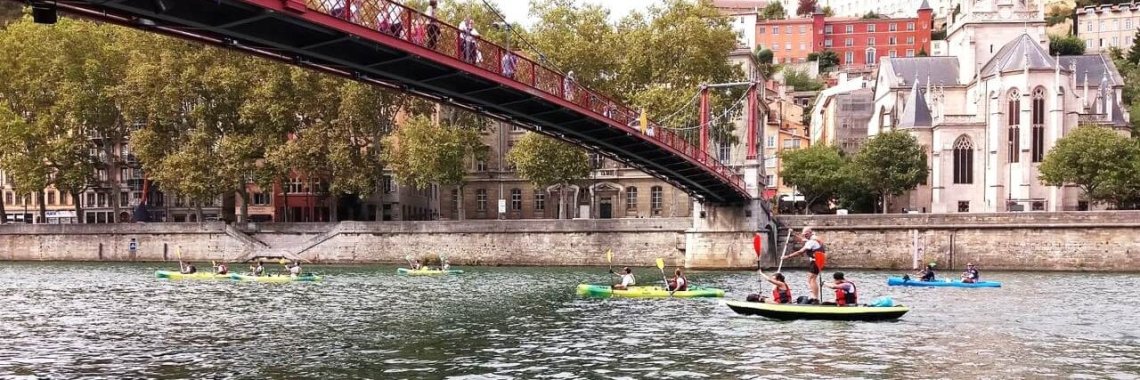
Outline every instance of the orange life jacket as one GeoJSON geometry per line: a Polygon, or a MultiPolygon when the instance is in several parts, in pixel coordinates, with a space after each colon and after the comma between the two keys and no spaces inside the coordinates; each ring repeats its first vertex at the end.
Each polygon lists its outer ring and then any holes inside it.
{"type": "Polygon", "coordinates": [[[835,291],[836,303],[838,306],[857,305],[857,289],[852,281],[843,280],[842,283],[852,284],[852,291],[848,292],[843,288],[836,288],[835,291]]]}
{"type": "Polygon", "coordinates": [[[787,303],[791,303],[793,298],[789,287],[785,290],[781,292],[777,285],[773,290],[772,296],[775,302],[783,304],[787,303]]]}

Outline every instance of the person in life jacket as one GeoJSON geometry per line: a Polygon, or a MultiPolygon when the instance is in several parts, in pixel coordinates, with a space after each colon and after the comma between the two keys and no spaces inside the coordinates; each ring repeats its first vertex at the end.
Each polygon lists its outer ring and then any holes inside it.
{"type": "Polygon", "coordinates": [[[259,261],[255,263],[257,264],[251,266],[250,269],[251,273],[255,276],[263,276],[264,274],[265,269],[261,261],[259,261]]]}
{"type": "Polygon", "coordinates": [[[196,267],[191,263],[184,263],[180,261],[180,273],[183,274],[192,274],[196,273],[196,267]]]}
{"type": "Polygon", "coordinates": [[[766,280],[771,283],[774,287],[771,298],[762,298],[761,301],[768,303],[785,304],[793,302],[793,297],[789,286],[788,286],[782,273],[777,273],[770,277],[762,272],[762,270],[758,270],[758,273],[766,280]]]}
{"type": "Polygon", "coordinates": [[[616,274],[611,269],[609,273],[618,275],[621,279],[619,284],[612,285],[612,288],[618,290],[624,290],[635,285],[636,283],[632,271],[629,267],[625,267],[620,274],[616,274]]]}
{"type": "Polygon", "coordinates": [[[836,272],[833,276],[834,282],[829,284],[825,284],[825,286],[835,290],[836,302],[834,303],[838,306],[856,306],[858,302],[857,289],[853,282],[845,280],[843,272],[836,272]]]}
{"type": "Polygon", "coordinates": [[[980,281],[980,274],[973,263],[968,263],[965,271],[962,275],[962,283],[975,283],[980,281]]]}
{"type": "Polygon", "coordinates": [[[818,281],[818,277],[823,268],[823,263],[826,252],[826,248],[814,234],[810,227],[804,227],[799,237],[804,243],[802,248],[792,253],[783,256],[782,259],[790,258],[803,255],[808,259],[809,267],[808,286],[814,299],[820,300],[820,290],[818,281]]]}
{"type": "Polygon", "coordinates": [[[674,291],[688,291],[688,283],[686,278],[685,278],[681,269],[677,268],[674,273],[675,277],[668,282],[669,290],[674,291]]]}
{"type": "Polygon", "coordinates": [[[935,271],[935,267],[936,263],[935,262],[931,262],[919,272],[915,274],[921,276],[920,281],[926,282],[930,282],[935,281],[936,277],[935,271]]]}
{"type": "Polygon", "coordinates": [[[218,274],[223,275],[228,274],[228,267],[224,262],[217,265],[214,267],[216,274],[218,274]]]}
{"type": "Polygon", "coordinates": [[[302,269],[299,261],[294,261],[293,265],[289,267],[288,266],[289,273],[291,277],[296,277],[301,275],[302,273],[302,269]]]}

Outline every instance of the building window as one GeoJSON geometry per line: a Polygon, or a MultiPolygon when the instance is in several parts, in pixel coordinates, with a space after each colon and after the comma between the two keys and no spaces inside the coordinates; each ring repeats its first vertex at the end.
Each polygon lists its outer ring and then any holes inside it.
{"type": "Polygon", "coordinates": [[[766,175],[765,177],[765,181],[764,185],[767,187],[775,187],[775,179],[774,175],[766,175]]]}
{"type": "Polygon", "coordinates": [[[832,47],[833,43],[833,40],[829,38],[824,40],[824,45],[827,49],[828,48],[832,47]]]}
{"type": "Polygon", "coordinates": [[[876,58],[876,50],[873,48],[868,48],[865,52],[865,64],[868,65],[872,65],[876,63],[875,56],[876,58]]]}
{"type": "Polygon", "coordinates": [[[895,50],[890,50],[889,53],[889,57],[894,58],[898,57],[897,56],[897,51],[895,50]]]}
{"type": "Polygon", "coordinates": [[[875,46],[875,42],[876,42],[874,37],[869,37],[867,40],[867,46],[875,46]]]}
{"type": "Polygon", "coordinates": [[[785,30],[785,34],[793,34],[793,28],[792,26],[788,26],[785,30]]]}
{"type": "Polygon", "coordinates": [[[719,142],[717,149],[718,156],[718,160],[722,162],[729,162],[731,155],[731,145],[727,142],[719,142]]]}
{"type": "Polygon", "coordinates": [[[662,207],[662,186],[653,186],[651,189],[651,210],[660,210],[662,207]]]}
{"type": "Polygon", "coordinates": [[[894,32],[897,31],[897,25],[896,23],[893,23],[889,24],[889,30],[890,32],[894,32]]]}
{"type": "Polygon", "coordinates": [[[846,25],[845,29],[845,33],[848,34],[852,34],[854,31],[854,26],[852,25],[846,25]]]}
{"type": "Polygon", "coordinates": [[[807,30],[806,26],[802,25],[799,28],[800,35],[801,34],[806,34],[807,30]]]}
{"type": "Polygon", "coordinates": [[[854,57],[853,52],[849,51],[847,51],[846,53],[845,51],[844,64],[846,65],[850,65],[854,63],[854,57]]]}
{"type": "Polygon", "coordinates": [[[1133,28],[1133,23],[1132,19],[1126,19],[1125,22],[1125,29],[1130,30],[1134,29],[1133,28]]]}
{"type": "Polygon", "coordinates": [[[907,30],[910,31],[914,31],[915,29],[915,23],[913,22],[908,22],[907,26],[907,30]]]}
{"type": "Polygon", "coordinates": [[[522,207],[522,192],[519,188],[515,188],[510,190],[511,202],[511,211],[521,211],[522,207]]]}
{"type": "Polygon", "coordinates": [[[799,50],[807,50],[806,45],[806,43],[802,43],[802,41],[799,45],[799,50]]]}
{"type": "Polygon", "coordinates": [[[10,192],[5,192],[5,197],[4,201],[6,205],[13,205],[14,203],[14,194],[10,192]]]}
{"type": "Polygon", "coordinates": [[[269,194],[261,192],[251,194],[251,204],[260,206],[269,205],[271,199],[269,194]]]}
{"type": "Polygon", "coordinates": [[[1104,22],[1103,20],[1099,22],[1099,31],[1103,32],[1104,31],[1106,30],[1105,24],[1105,20],[1104,22]]]}
{"type": "Polygon", "coordinates": [[[853,38],[846,38],[845,41],[845,46],[848,47],[854,46],[853,45],[853,38]]]}
{"type": "Polygon", "coordinates": [[[476,163],[476,171],[479,172],[484,172],[487,170],[487,166],[485,161],[483,160],[478,160],[476,163]]]}
{"type": "Polygon", "coordinates": [[[760,26],[757,30],[758,34],[762,34],[766,33],[766,27],[760,26]]]}
{"type": "Polygon", "coordinates": [[[792,50],[792,46],[791,43],[785,43],[785,49],[786,51],[790,51],[792,50]]]}
{"type": "Polygon", "coordinates": [[[790,138],[788,139],[784,139],[783,144],[783,148],[786,149],[790,149],[792,150],[801,148],[800,147],[800,140],[797,138],[790,138]]]}
{"type": "Polygon", "coordinates": [[[1007,123],[1008,127],[1008,142],[1009,146],[1008,155],[1008,162],[1013,163],[1019,162],[1018,152],[1020,145],[1019,136],[1020,110],[1020,96],[1017,90],[1013,88],[1008,95],[1007,123]]]}
{"type": "Polygon", "coordinates": [[[129,205],[129,196],[127,192],[120,192],[119,202],[119,206],[121,207],[125,207],[129,205]]]}
{"type": "Polygon", "coordinates": [[[906,44],[909,45],[913,45],[915,40],[913,36],[909,36],[911,37],[907,37],[906,44]]]}
{"type": "Polygon", "coordinates": [[[486,211],[487,207],[487,193],[486,189],[476,189],[476,195],[477,211],[486,211]]]}
{"type": "Polygon", "coordinates": [[[913,57],[915,56],[915,52],[914,49],[907,49],[906,52],[906,57],[913,57]]]}
{"type": "Polygon", "coordinates": [[[631,186],[626,188],[626,209],[633,210],[637,208],[637,203],[638,191],[636,187],[631,186]]]}
{"type": "Polygon", "coordinates": [[[767,147],[770,148],[774,148],[776,145],[776,136],[768,136],[767,139],[767,147]]]}
{"type": "Polygon", "coordinates": [[[94,193],[87,193],[85,199],[86,197],[86,203],[82,205],[84,206],[82,207],[95,207],[96,198],[94,193]]]}
{"type": "Polygon", "coordinates": [[[831,34],[833,33],[833,29],[832,25],[826,25],[824,29],[825,34],[831,34]]]}
{"type": "Polygon", "coordinates": [[[48,191],[47,190],[46,195],[45,205],[58,205],[57,200],[57,193],[52,191],[48,191]]]}
{"type": "Polygon", "coordinates": [[[1032,114],[1031,118],[1032,124],[1032,131],[1031,162],[1041,162],[1044,154],[1044,134],[1045,112],[1045,88],[1039,87],[1033,91],[1032,98],[1032,114]]]}
{"type": "Polygon", "coordinates": [[[897,37],[893,36],[890,36],[888,39],[888,45],[897,45],[897,37]]]}
{"type": "Polygon", "coordinates": [[[968,136],[963,135],[956,140],[953,147],[953,184],[973,184],[973,148],[972,143],[968,136]]]}
{"type": "Polygon", "coordinates": [[[968,213],[969,211],[969,201],[958,201],[958,212],[963,213],[968,213]]]}
{"type": "Polygon", "coordinates": [[[869,24],[866,26],[867,32],[871,33],[876,32],[876,25],[874,24],[869,24]]]}
{"type": "Polygon", "coordinates": [[[534,193],[535,205],[535,211],[544,211],[545,207],[546,194],[542,191],[537,188],[534,193]]]}

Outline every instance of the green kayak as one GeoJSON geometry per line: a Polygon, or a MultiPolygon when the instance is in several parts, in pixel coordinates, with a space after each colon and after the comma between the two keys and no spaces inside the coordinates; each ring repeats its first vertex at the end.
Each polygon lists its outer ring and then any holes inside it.
{"type": "Polygon", "coordinates": [[[283,282],[310,282],[321,281],[322,277],[311,273],[305,273],[298,276],[280,275],[273,275],[257,276],[238,274],[231,274],[230,278],[237,281],[256,282],[285,283],[283,282]]]}
{"type": "Polygon", "coordinates": [[[724,297],[724,291],[720,289],[712,288],[691,287],[685,291],[677,291],[671,292],[660,286],[634,286],[626,290],[614,290],[610,285],[592,284],[580,284],[577,288],[577,294],[580,296],[602,298],[617,297],[624,298],[667,298],[671,297],[684,298],[707,297],[724,297]]]}

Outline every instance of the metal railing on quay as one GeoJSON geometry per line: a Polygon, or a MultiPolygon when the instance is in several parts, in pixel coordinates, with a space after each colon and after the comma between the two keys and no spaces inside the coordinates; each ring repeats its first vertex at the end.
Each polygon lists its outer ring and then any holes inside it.
{"type": "MultiPolygon", "coordinates": [[[[401,39],[522,84],[567,101],[624,127],[627,131],[641,133],[632,124],[640,114],[637,110],[622,105],[606,96],[580,86],[573,78],[479,37],[471,26],[461,29],[398,3],[384,0],[306,0],[310,9],[401,39]]],[[[646,128],[651,132],[643,133],[643,138],[655,140],[704,165],[719,176],[743,190],[743,183],[726,166],[684,139],[654,123],[650,122],[646,128]]]]}

